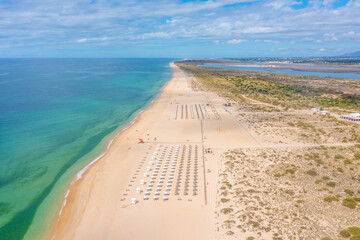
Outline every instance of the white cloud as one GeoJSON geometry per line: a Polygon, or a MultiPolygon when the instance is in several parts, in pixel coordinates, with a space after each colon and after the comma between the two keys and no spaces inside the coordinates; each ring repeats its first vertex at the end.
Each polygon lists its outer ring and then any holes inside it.
{"type": "Polygon", "coordinates": [[[319,44],[323,43],[322,42],[320,39],[308,38],[304,38],[300,40],[303,42],[309,42],[319,44]]]}
{"type": "Polygon", "coordinates": [[[327,37],[326,36],[325,41],[330,42],[338,41],[339,39],[337,37],[333,36],[334,37],[327,37]]]}
{"type": "Polygon", "coordinates": [[[84,38],[76,40],[76,42],[81,43],[83,43],[91,41],[104,41],[109,40],[114,38],[104,37],[96,37],[94,38],[84,38]]]}
{"type": "Polygon", "coordinates": [[[280,44],[280,42],[279,41],[271,40],[264,40],[265,43],[272,43],[276,45],[280,44]]]}
{"type": "Polygon", "coordinates": [[[300,40],[303,42],[312,42],[316,39],[310,38],[304,38],[300,40]]]}
{"type": "Polygon", "coordinates": [[[140,35],[139,38],[144,39],[161,38],[168,38],[173,35],[174,35],[174,33],[164,32],[151,32],[149,33],[145,33],[140,35]]]}
{"type": "Polygon", "coordinates": [[[86,38],[81,38],[83,39],[78,39],[77,42],[79,43],[83,43],[88,41],[88,39],[86,38]]]}
{"type": "Polygon", "coordinates": [[[242,33],[247,34],[254,34],[265,33],[278,32],[282,30],[283,29],[277,28],[267,27],[263,27],[255,26],[257,27],[252,27],[246,28],[241,30],[242,33]]]}
{"type": "Polygon", "coordinates": [[[272,1],[268,2],[270,3],[265,4],[265,6],[271,7],[275,9],[279,9],[285,7],[285,6],[289,6],[297,4],[299,4],[299,2],[292,0],[274,0],[272,1]]]}
{"type": "Polygon", "coordinates": [[[301,3],[297,0],[268,0],[264,1],[246,0],[220,0],[180,2],[171,0],[149,1],[140,1],[136,0],[124,1],[97,1],[92,6],[85,0],[65,0],[59,1],[49,0],[51,4],[46,3],[42,0],[18,0],[12,5],[0,2],[0,45],[19,46],[69,45],[75,42],[79,43],[94,44],[120,43],[131,44],[135,41],[142,42],[160,43],[163,39],[198,41],[205,39],[211,42],[215,39],[230,39],[229,41],[237,40],[256,39],[250,41],[278,44],[282,42],[303,42],[328,44],[332,42],[343,44],[342,40],[360,41],[359,25],[360,19],[360,0],[352,0],[345,6],[335,10],[326,6],[332,5],[333,0],[310,0],[309,7],[295,11],[291,6],[301,3]],[[227,8],[223,6],[243,2],[253,2],[253,4],[227,8]]]}
{"type": "Polygon", "coordinates": [[[249,41],[245,39],[233,39],[226,42],[229,44],[239,44],[244,43],[249,41]]]}
{"type": "Polygon", "coordinates": [[[345,33],[341,35],[343,37],[353,41],[360,41],[360,33],[354,32],[355,31],[351,31],[346,33],[345,33]]]}
{"type": "Polygon", "coordinates": [[[325,33],[323,34],[324,38],[324,41],[329,42],[334,42],[339,40],[334,33],[325,33]]]}
{"type": "Polygon", "coordinates": [[[360,0],[350,0],[347,4],[346,6],[349,7],[360,7],[360,0]]]}

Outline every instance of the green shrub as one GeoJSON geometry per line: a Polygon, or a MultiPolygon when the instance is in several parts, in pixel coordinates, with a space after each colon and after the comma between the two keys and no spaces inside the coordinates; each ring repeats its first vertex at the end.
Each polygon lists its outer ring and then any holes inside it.
{"type": "Polygon", "coordinates": [[[223,208],[222,210],[221,208],[221,213],[225,214],[229,214],[234,211],[233,210],[232,208],[223,208]]]}
{"type": "Polygon", "coordinates": [[[358,227],[349,227],[348,229],[340,231],[340,236],[347,238],[351,236],[350,240],[360,240],[360,228],[358,227]]]}
{"type": "Polygon", "coordinates": [[[326,196],[323,200],[326,202],[339,201],[339,198],[336,196],[326,196]]]}
{"type": "Polygon", "coordinates": [[[342,205],[351,209],[355,209],[357,204],[355,200],[352,198],[345,198],[344,200],[343,198],[342,205]]]}
{"type": "Polygon", "coordinates": [[[352,161],[349,159],[345,159],[343,162],[345,165],[352,164],[352,161]]]}
{"type": "Polygon", "coordinates": [[[351,196],[355,195],[354,194],[354,192],[353,191],[349,189],[345,189],[344,192],[351,196]]]}
{"type": "Polygon", "coordinates": [[[257,222],[253,221],[249,221],[249,225],[250,224],[254,227],[258,227],[261,225],[257,222]]]}
{"type": "Polygon", "coordinates": [[[358,227],[350,227],[346,230],[352,235],[355,236],[360,236],[360,228],[358,227]]]}
{"type": "Polygon", "coordinates": [[[322,179],[325,181],[327,181],[331,179],[327,176],[323,176],[322,179]]]}
{"type": "Polygon", "coordinates": [[[288,169],[287,168],[286,173],[295,174],[296,170],[297,169],[288,169]]]}
{"type": "Polygon", "coordinates": [[[311,176],[315,176],[318,175],[316,171],[313,169],[312,170],[308,170],[306,173],[311,176]]]}
{"type": "Polygon", "coordinates": [[[326,184],[326,185],[331,187],[335,187],[336,186],[336,182],[331,181],[326,184]]]}
{"type": "Polygon", "coordinates": [[[321,159],[315,159],[315,162],[319,164],[324,164],[324,161],[321,159]]]}
{"type": "Polygon", "coordinates": [[[340,232],[340,236],[345,237],[346,237],[346,238],[351,236],[351,234],[346,230],[341,230],[340,232]]]}
{"type": "Polygon", "coordinates": [[[337,168],[337,171],[339,172],[343,172],[345,171],[341,168],[337,168]]]}
{"type": "Polygon", "coordinates": [[[335,159],[341,159],[345,158],[341,155],[337,154],[336,156],[335,154],[335,159]]]}

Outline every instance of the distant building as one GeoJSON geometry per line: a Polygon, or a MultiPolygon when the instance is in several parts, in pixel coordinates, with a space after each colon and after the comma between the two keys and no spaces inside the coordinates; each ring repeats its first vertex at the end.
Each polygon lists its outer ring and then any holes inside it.
{"type": "Polygon", "coordinates": [[[313,108],[311,109],[314,113],[320,111],[316,108],[313,108]]]}
{"type": "Polygon", "coordinates": [[[330,112],[326,111],[320,111],[320,114],[323,115],[330,115],[330,112]]]}
{"type": "Polygon", "coordinates": [[[360,121],[360,113],[350,113],[352,114],[340,116],[340,118],[352,121],[360,121]]]}

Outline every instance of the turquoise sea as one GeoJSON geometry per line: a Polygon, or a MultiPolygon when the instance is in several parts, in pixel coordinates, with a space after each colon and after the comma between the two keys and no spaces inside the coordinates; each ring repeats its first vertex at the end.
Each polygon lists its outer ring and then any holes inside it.
{"type": "Polygon", "coordinates": [[[90,162],[103,152],[112,136],[122,127],[131,121],[139,111],[149,105],[172,75],[169,64],[173,59],[0,59],[0,239],[14,240],[19,239],[38,239],[41,234],[49,228],[53,220],[58,214],[66,192],[74,176],[90,162]]]}

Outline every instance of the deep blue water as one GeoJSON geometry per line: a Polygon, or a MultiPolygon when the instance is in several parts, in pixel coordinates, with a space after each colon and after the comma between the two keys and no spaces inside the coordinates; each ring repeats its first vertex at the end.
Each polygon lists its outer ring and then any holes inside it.
{"type": "Polygon", "coordinates": [[[360,79],[360,74],[355,72],[339,73],[316,72],[301,71],[289,69],[276,69],[272,68],[252,67],[237,67],[218,64],[210,64],[208,65],[200,65],[198,66],[204,67],[215,68],[230,69],[247,71],[256,72],[278,73],[284,74],[295,75],[311,76],[330,77],[339,78],[356,79],[360,79]]]}
{"type": "Polygon", "coordinates": [[[39,225],[36,229],[41,230],[41,223],[43,219],[36,217],[38,209],[52,193],[53,189],[70,169],[75,167],[79,168],[91,160],[87,157],[91,151],[95,157],[101,150],[100,143],[115,131],[133,119],[137,112],[146,106],[157,94],[162,87],[171,77],[172,72],[169,66],[170,59],[0,59],[0,239],[23,239],[30,226],[39,225]]]}

